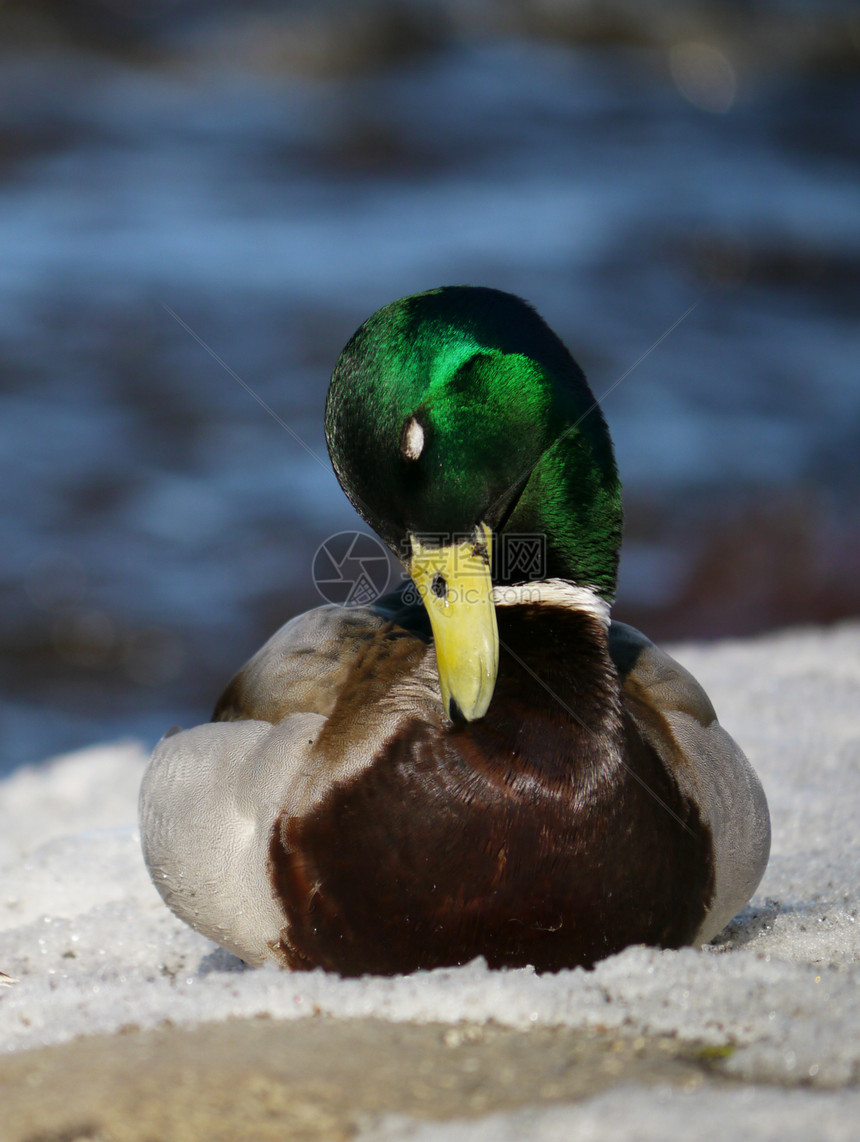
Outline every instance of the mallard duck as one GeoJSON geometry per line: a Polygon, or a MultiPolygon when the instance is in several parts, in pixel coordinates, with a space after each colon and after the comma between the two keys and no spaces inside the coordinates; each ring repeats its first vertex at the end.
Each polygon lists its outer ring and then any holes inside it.
{"type": "Polygon", "coordinates": [[[164,901],[182,920],[253,965],[272,960],[290,969],[322,968],[346,975],[401,973],[484,957],[491,966],[532,965],[540,971],[590,964],[633,943],[672,948],[711,940],[749,900],[768,862],[770,831],[765,793],[743,753],[719,724],[707,695],[689,673],[632,627],[610,620],[621,534],[620,484],[606,423],[582,372],[560,340],[525,301],[490,288],[445,287],[395,301],[371,316],[347,343],[333,373],[326,409],[326,437],[336,475],[353,506],[402,562],[409,577],[399,591],[363,607],[322,606],[287,622],[235,676],[218,702],[212,723],[167,735],[154,751],[141,790],[140,821],[145,862],[164,901]]]}

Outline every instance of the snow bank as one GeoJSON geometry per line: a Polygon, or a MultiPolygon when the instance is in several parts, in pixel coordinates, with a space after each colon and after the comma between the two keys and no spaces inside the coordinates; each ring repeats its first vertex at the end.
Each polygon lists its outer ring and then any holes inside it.
{"type": "Polygon", "coordinates": [[[726,1142],[727,1138],[772,1139],[784,1142],[856,1142],[860,1107],[860,1091],[840,1092],[834,1095],[758,1088],[685,1091],[629,1087],[612,1090],[577,1106],[489,1115],[473,1122],[418,1123],[397,1115],[375,1122],[357,1137],[356,1142],[562,1142],[606,1142],[611,1139],[662,1142],[676,1138],[694,1138],[699,1142],[726,1142]]]}

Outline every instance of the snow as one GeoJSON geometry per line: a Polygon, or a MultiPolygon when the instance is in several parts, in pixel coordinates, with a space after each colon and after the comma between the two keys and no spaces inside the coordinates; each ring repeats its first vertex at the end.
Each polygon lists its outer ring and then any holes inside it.
{"type": "Polygon", "coordinates": [[[377,1122],[359,1135],[355,1142],[524,1142],[605,1142],[609,1139],[634,1139],[638,1142],[663,1142],[675,1138],[695,1137],[698,1142],[723,1142],[730,1137],[775,1139],[781,1142],[856,1142],[860,1092],[841,1092],[837,1095],[764,1089],[678,1091],[669,1088],[647,1089],[624,1086],[575,1106],[489,1115],[479,1121],[437,1124],[414,1123],[400,1116],[377,1122]]]}
{"type": "Polygon", "coordinates": [[[855,819],[860,798],[860,622],[821,630],[796,630],[754,640],[669,648],[707,688],[723,724],[742,745],[762,778],[772,810],[773,846],[769,868],[753,901],[716,942],[706,948],[670,951],[633,947],[594,968],[539,976],[530,970],[490,972],[483,962],[404,977],[345,980],[319,972],[292,975],[271,967],[253,971],[172,917],[150,884],[140,853],[136,824],[136,793],[146,760],[142,747],[127,743],[93,748],[20,770],[0,784],[0,969],[17,981],[0,989],[0,1052],[15,1052],[129,1026],[188,1025],[235,1016],[374,1016],[397,1021],[487,1021],[518,1028],[546,1025],[616,1029],[635,1035],[670,1034],[680,1041],[728,1048],[723,1072],[746,1085],[709,1085],[695,1092],[625,1086],[572,1107],[522,1111],[444,1126],[393,1119],[374,1124],[375,1138],[427,1140],[581,1139],[624,1137],[624,1122],[641,1124],[640,1138],[657,1138],[695,1123],[701,1138],[714,1138],[743,1107],[747,1137],[770,1137],[769,1127],[780,1122],[780,1138],[846,1139],[860,1108],[860,1084],[860,845],[855,819]]]}

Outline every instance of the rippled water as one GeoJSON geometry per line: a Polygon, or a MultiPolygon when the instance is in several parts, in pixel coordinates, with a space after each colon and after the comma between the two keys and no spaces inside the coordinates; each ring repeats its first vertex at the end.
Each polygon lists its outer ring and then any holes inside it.
{"type": "Polygon", "coordinates": [[[0,68],[0,488],[4,525],[2,578],[3,764],[8,766],[97,738],[128,734],[152,739],[171,723],[203,718],[229,675],[277,624],[317,600],[309,573],[314,552],[326,536],[357,524],[328,467],[321,420],[327,380],[341,346],[369,312],[395,297],[443,283],[468,282],[512,290],[530,299],[571,347],[604,403],[627,491],[628,525],[618,610],[659,637],[740,633],[796,621],[831,619],[860,610],[860,376],[859,82],[854,67],[744,58],[735,46],[576,46],[473,32],[373,68],[300,75],[203,37],[141,62],[55,45],[7,53],[0,68]]]}

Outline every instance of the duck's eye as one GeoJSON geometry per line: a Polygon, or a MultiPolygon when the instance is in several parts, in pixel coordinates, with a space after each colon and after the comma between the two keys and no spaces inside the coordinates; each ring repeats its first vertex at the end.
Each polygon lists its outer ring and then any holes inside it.
{"type": "Polygon", "coordinates": [[[407,419],[403,427],[401,438],[401,451],[404,457],[409,460],[417,460],[421,455],[424,447],[425,439],[424,428],[414,416],[407,419]]]}
{"type": "Polygon", "coordinates": [[[446,598],[448,593],[448,585],[444,576],[438,573],[434,575],[429,588],[435,597],[442,599],[446,598]]]}

